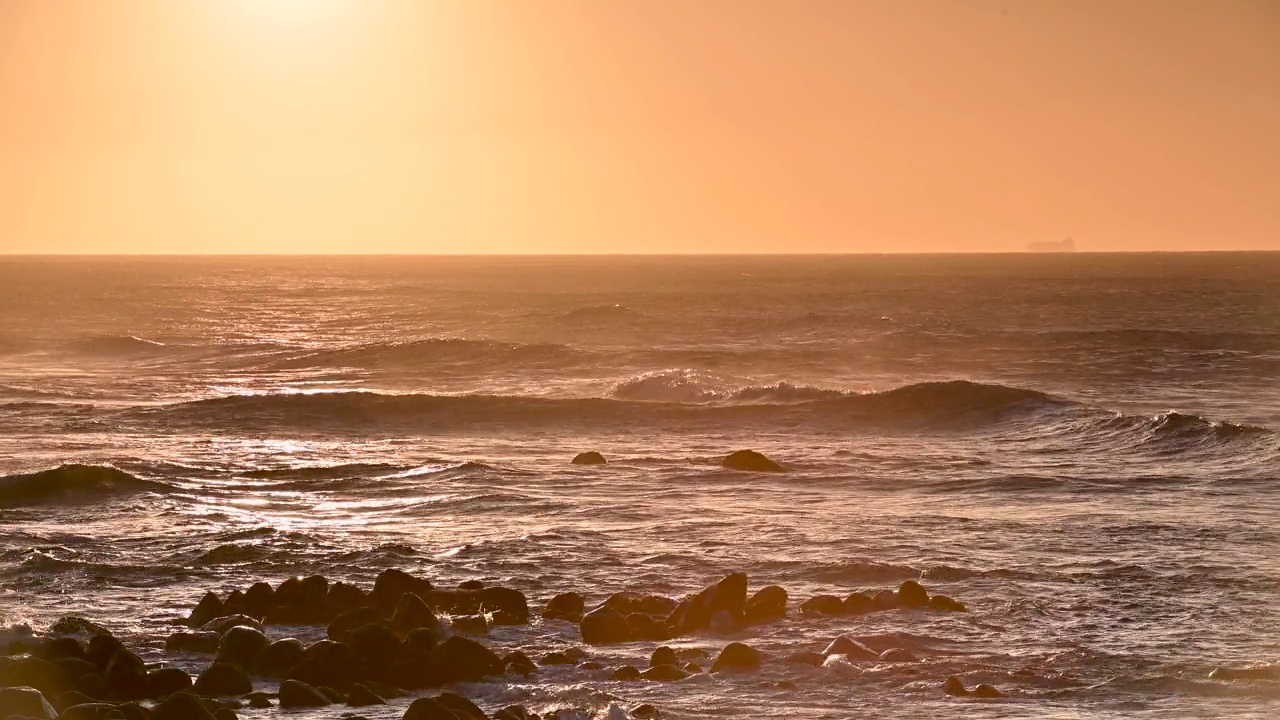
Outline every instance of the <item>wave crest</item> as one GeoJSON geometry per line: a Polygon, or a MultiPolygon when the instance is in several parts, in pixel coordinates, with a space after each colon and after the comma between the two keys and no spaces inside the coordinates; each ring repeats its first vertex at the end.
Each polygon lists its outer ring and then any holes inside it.
{"type": "Polygon", "coordinates": [[[68,464],[38,472],[0,477],[0,509],[59,504],[82,504],[146,492],[164,493],[172,491],[173,487],[164,483],[142,479],[114,467],[95,465],[68,464]]]}

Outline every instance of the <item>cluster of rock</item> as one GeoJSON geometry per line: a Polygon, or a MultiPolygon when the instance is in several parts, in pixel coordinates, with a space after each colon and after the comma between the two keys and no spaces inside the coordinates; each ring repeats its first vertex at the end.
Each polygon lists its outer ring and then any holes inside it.
{"type": "MultiPolygon", "coordinates": [[[[612,680],[676,681],[705,670],[698,663],[710,658],[699,650],[654,649],[648,668],[601,668],[577,648],[547,653],[536,663],[520,650],[501,656],[469,635],[484,635],[492,624],[525,624],[530,618],[527,598],[517,590],[468,582],[456,589],[437,589],[427,580],[393,568],[380,573],[370,591],[319,576],[286,579],[276,587],[261,582],[223,597],[208,592],[182,622],[190,628],[167,638],[166,651],[213,655],[211,663],[194,678],[180,668],[149,666],[104,629],[83,621],[52,630],[93,635],[87,644],[66,636],[16,644],[0,661],[1,717],[144,720],[234,720],[236,707],[308,708],[340,704],[355,707],[379,705],[410,692],[507,675],[530,675],[541,665],[571,665],[604,672],[612,680]],[[293,638],[271,640],[263,631],[267,625],[325,625],[327,638],[307,645],[293,638]],[[254,677],[280,681],[277,693],[255,692],[254,677]],[[158,701],[152,710],[140,701],[158,701]]],[[[643,641],[661,642],[706,631],[728,632],[786,617],[788,593],[779,586],[767,586],[749,595],[747,575],[736,572],[683,599],[624,592],[615,594],[588,611],[583,596],[564,592],[545,603],[543,619],[573,622],[588,645],[643,641]]],[[[931,596],[919,583],[907,582],[894,591],[848,597],[820,596],[801,605],[801,613],[847,614],[894,607],[964,610],[963,605],[942,596],[931,596]]],[[[488,717],[466,698],[449,692],[412,701],[404,720],[451,720],[488,717]]],[[[893,649],[878,653],[844,636],[820,653],[799,653],[786,660],[818,665],[835,656],[893,662],[914,661],[907,650],[893,649]]],[[[751,646],[734,642],[723,648],[710,664],[711,673],[757,670],[765,659],[751,646]]],[[[537,718],[517,705],[494,714],[494,720],[537,718]]],[[[644,705],[632,711],[634,717],[656,717],[656,710],[644,705]]],[[[982,685],[971,694],[985,696],[982,685]]]]}
{"type": "Polygon", "coordinates": [[[871,594],[863,592],[853,592],[843,598],[833,595],[818,595],[804,602],[800,607],[801,614],[808,615],[850,616],[895,609],[928,609],[947,612],[968,612],[964,604],[945,595],[932,595],[917,581],[904,581],[897,590],[884,590],[871,594]]]}
{"type": "MultiPolygon", "coordinates": [[[[752,472],[762,472],[777,473],[787,471],[784,467],[766,456],[753,450],[740,450],[729,454],[721,460],[721,466],[730,469],[752,472]]],[[[580,465],[604,465],[609,462],[602,454],[596,451],[587,451],[578,454],[571,460],[571,464],[580,465]]]]}

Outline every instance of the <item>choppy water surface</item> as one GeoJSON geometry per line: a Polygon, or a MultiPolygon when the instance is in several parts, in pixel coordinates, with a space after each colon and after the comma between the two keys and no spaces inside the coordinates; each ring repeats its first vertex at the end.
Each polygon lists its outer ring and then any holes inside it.
{"type": "MultiPolygon", "coordinates": [[[[7,259],[0,266],[0,484],[0,623],[42,626],[68,612],[94,618],[159,660],[169,618],[186,613],[202,593],[305,573],[368,583],[385,566],[414,570],[445,586],[473,577],[522,589],[536,606],[556,592],[577,590],[595,601],[624,588],[679,596],[733,571],[748,572],[754,588],[778,582],[797,600],[922,578],[926,586],[967,602],[970,614],[885,613],[838,619],[791,618],[738,636],[773,657],[820,648],[841,632],[915,651],[921,662],[802,669],[771,662],[761,674],[660,683],[614,683],[581,669],[546,669],[526,681],[469,686],[464,692],[490,709],[514,701],[538,709],[650,701],[675,717],[1274,717],[1280,679],[1210,680],[1213,667],[1262,667],[1280,660],[1280,255],[1204,255],[773,258],[7,259]],[[997,685],[1011,697],[987,703],[946,698],[938,688],[948,674],[997,685]],[[782,476],[721,470],[723,454],[749,446],[791,468],[782,476]],[[612,459],[603,469],[569,466],[573,453],[594,448],[612,459]]],[[[580,643],[572,625],[543,622],[495,631],[492,644],[542,651],[580,643]]],[[[651,642],[592,650],[604,665],[647,657],[651,642]]],[[[728,638],[702,636],[679,642],[717,650],[728,638]]]]}

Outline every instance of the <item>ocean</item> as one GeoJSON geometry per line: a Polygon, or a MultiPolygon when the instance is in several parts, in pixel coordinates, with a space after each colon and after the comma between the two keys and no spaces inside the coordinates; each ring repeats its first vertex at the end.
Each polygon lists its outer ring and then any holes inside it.
{"type": "MultiPolygon", "coordinates": [[[[164,651],[165,639],[203,595],[314,573],[368,587],[383,568],[402,568],[448,588],[470,579],[523,591],[534,615],[553,594],[576,590],[592,605],[621,590],[680,597],[741,571],[753,590],[776,583],[790,594],[788,617],[776,623],[679,638],[667,644],[710,653],[739,640],[765,655],[758,673],[700,673],[679,682],[611,680],[611,667],[646,664],[655,641],[585,647],[575,624],[555,619],[495,628],[480,641],[502,651],[583,648],[602,670],[566,665],[456,688],[489,712],[516,702],[538,712],[652,704],[668,718],[991,718],[1276,717],[1280,702],[1280,253],[1006,255],[585,257],[6,257],[0,265],[0,627],[41,631],[68,614],[101,623],[145,659],[199,672],[209,657],[164,651]],[[969,612],[886,611],[854,616],[805,616],[798,604],[815,595],[892,589],[908,579],[965,603],[969,612]],[[906,648],[914,660],[791,664],[784,659],[848,634],[874,649],[906,648]],[[752,448],[785,466],[783,474],[724,469],[721,457],[752,448]],[[940,690],[947,677],[996,686],[1002,699],[951,698],[940,690]],[[607,466],[570,465],[581,451],[600,451],[607,466]]],[[[270,637],[321,638],[324,627],[267,627],[270,637]]],[[[360,710],[369,719],[402,717],[407,700],[360,710]]],[[[336,719],[352,712],[337,705],[304,716],[336,719]]],[[[241,718],[285,716],[279,709],[242,709],[241,718]]]]}

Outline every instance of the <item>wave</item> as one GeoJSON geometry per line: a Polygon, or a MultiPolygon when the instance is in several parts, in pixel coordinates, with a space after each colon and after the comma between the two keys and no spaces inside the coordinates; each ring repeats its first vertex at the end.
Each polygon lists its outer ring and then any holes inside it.
{"type": "Polygon", "coordinates": [[[540,366],[559,366],[579,360],[581,354],[568,346],[556,344],[526,344],[454,338],[431,338],[396,342],[375,342],[345,348],[318,351],[276,360],[269,364],[272,369],[287,370],[295,369],[356,367],[375,369],[410,369],[453,364],[468,366],[474,365],[517,364],[526,368],[531,365],[540,366]]]}
{"type": "Polygon", "coordinates": [[[59,504],[82,504],[146,492],[165,493],[175,489],[168,484],[143,479],[110,466],[68,464],[38,472],[0,477],[0,509],[59,504]]]}
{"type": "Polygon", "coordinates": [[[625,400],[688,403],[741,403],[745,404],[796,403],[847,397],[851,394],[840,391],[781,382],[769,385],[738,387],[729,386],[712,374],[691,369],[671,369],[640,374],[616,385],[611,394],[613,398],[625,400]]]}
{"type": "Polygon", "coordinates": [[[76,353],[97,356],[124,356],[147,355],[159,353],[170,347],[164,343],[130,335],[103,335],[83,338],[69,343],[64,347],[76,353]]]}
{"type": "Polygon", "coordinates": [[[645,317],[645,314],[620,304],[609,305],[603,304],[580,307],[566,312],[559,316],[560,320],[570,322],[614,322],[625,319],[636,319],[645,317]]]}

